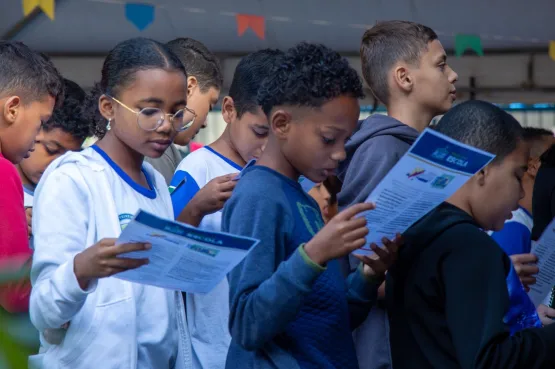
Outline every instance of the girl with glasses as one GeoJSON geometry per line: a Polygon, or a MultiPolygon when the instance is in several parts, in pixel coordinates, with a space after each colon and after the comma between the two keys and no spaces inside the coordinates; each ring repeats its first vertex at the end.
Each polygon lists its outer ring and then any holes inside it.
{"type": "Polygon", "coordinates": [[[35,241],[35,253],[32,269],[31,319],[39,331],[59,329],[59,339],[51,344],[46,352],[30,359],[45,368],[102,369],[190,368],[191,364],[190,344],[181,293],[129,282],[114,278],[115,274],[145,265],[149,261],[118,257],[127,252],[149,249],[150,245],[144,244],[115,245],[116,238],[137,211],[143,209],[166,219],[173,216],[171,201],[164,178],[145,161],[144,157],[159,158],[172,142],[178,132],[187,129],[195,120],[194,112],[187,108],[187,75],[181,62],[166,46],[150,39],[138,38],[119,43],[107,56],[102,71],[102,78],[92,97],[100,115],[96,135],[101,138],[95,145],[80,152],[67,154],[52,164],[44,174],[35,194],[33,225],[35,241]]]}

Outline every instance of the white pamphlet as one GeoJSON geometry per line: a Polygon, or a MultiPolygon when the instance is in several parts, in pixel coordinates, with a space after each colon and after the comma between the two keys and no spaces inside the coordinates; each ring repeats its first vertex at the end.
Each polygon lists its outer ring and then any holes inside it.
{"type": "Polygon", "coordinates": [[[150,243],[153,247],[149,250],[122,254],[121,257],[134,258],[149,258],[149,264],[117,274],[114,277],[137,283],[157,286],[163,288],[191,293],[207,293],[223,280],[226,276],[260,241],[219,232],[211,232],[203,230],[181,223],[161,218],[144,211],[139,210],[132,220],[125,228],[118,239],[117,244],[134,243],[150,243]]]}
{"type": "Polygon", "coordinates": [[[539,272],[536,277],[536,283],[530,286],[529,296],[535,306],[544,303],[550,296],[551,290],[555,284],[555,220],[553,220],[546,228],[538,241],[533,244],[531,253],[535,254],[538,258],[537,265],[539,269],[539,272]]]}
{"type": "Polygon", "coordinates": [[[354,254],[368,255],[373,253],[370,248],[370,243],[375,243],[380,247],[382,238],[394,239],[395,235],[403,232],[425,215],[450,197],[475,174],[492,161],[495,156],[491,154],[456,141],[431,129],[426,129],[369,196],[366,201],[375,203],[377,208],[362,215],[367,218],[369,231],[366,245],[354,254]]]}

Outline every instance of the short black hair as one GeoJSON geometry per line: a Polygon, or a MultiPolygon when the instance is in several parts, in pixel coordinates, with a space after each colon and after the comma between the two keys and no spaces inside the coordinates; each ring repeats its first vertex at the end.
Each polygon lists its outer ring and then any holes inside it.
{"type": "Polygon", "coordinates": [[[229,96],[233,99],[238,118],[247,112],[254,113],[259,105],[257,98],[263,80],[269,76],[275,65],[279,63],[284,54],[282,51],[275,49],[264,49],[245,56],[237,65],[229,91],[229,96]]]}
{"type": "Polygon", "coordinates": [[[71,135],[82,144],[87,137],[91,136],[93,132],[94,112],[93,107],[88,104],[85,91],[76,83],[68,79],[64,79],[64,101],[62,106],[55,109],[51,118],[42,125],[42,129],[48,132],[54,129],[58,128],[71,135]]]}
{"type": "Polygon", "coordinates": [[[190,38],[177,38],[167,43],[168,48],[179,58],[184,65],[189,76],[193,76],[197,79],[199,86],[201,92],[206,93],[211,87],[220,90],[223,84],[223,77],[219,60],[214,54],[207,49],[205,45],[198,41],[190,38]]]}
{"type": "Polygon", "coordinates": [[[5,96],[9,94],[14,94],[20,96],[25,104],[43,100],[46,96],[50,96],[54,98],[58,107],[63,101],[63,83],[61,75],[46,55],[34,51],[21,42],[13,41],[0,41],[0,96],[5,96]]]}
{"type": "Polygon", "coordinates": [[[494,162],[498,163],[502,161],[515,150],[519,142],[523,140],[524,130],[516,119],[510,114],[498,107],[490,103],[477,100],[470,100],[457,105],[447,112],[436,125],[435,130],[458,141],[490,153],[496,155],[494,162]]]}
{"type": "Polygon", "coordinates": [[[363,97],[362,83],[356,71],[349,65],[347,60],[334,51],[323,45],[302,42],[288,50],[283,57],[282,61],[271,71],[270,75],[264,82],[258,93],[258,102],[265,114],[269,115],[272,109],[277,106],[283,105],[302,106],[318,108],[330,100],[343,95],[348,95],[358,99],[363,97]]]}
{"type": "Polygon", "coordinates": [[[180,71],[187,77],[186,70],[177,56],[165,45],[159,42],[150,39],[138,37],[126,40],[118,44],[110,51],[103,64],[101,82],[97,83],[90,95],[90,99],[89,103],[96,106],[96,115],[95,136],[99,138],[103,137],[106,132],[106,121],[100,114],[98,110],[98,100],[102,94],[117,98],[123,89],[133,82],[135,77],[136,72],[143,70],[157,69],[174,70],[180,71]]]}
{"type": "Polygon", "coordinates": [[[551,168],[555,167],[555,145],[552,145],[547,151],[543,153],[540,157],[541,166],[547,167],[551,167],[551,168]]]}
{"type": "Polygon", "coordinates": [[[365,32],[362,38],[360,50],[363,77],[376,98],[386,105],[389,103],[389,96],[388,73],[397,62],[402,61],[418,66],[422,52],[427,50],[428,44],[438,38],[437,34],[429,27],[414,22],[393,20],[380,22],[365,32]]]}
{"type": "Polygon", "coordinates": [[[543,153],[544,146],[542,144],[544,139],[549,138],[553,138],[554,134],[553,132],[543,128],[531,127],[524,127],[524,140],[530,144],[530,157],[535,158],[539,158],[543,153]]]}

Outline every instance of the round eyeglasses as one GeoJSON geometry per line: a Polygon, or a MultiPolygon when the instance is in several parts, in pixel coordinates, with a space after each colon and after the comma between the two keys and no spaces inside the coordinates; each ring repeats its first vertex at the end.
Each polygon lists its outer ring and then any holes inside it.
{"type": "Polygon", "coordinates": [[[193,124],[197,114],[190,108],[186,107],[173,114],[167,114],[158,108],[147,107],[137,111],[127,106],[115,98],[110,96],[107,96],[131,112],[137,115],[137,122],[140,128],[147,131],[153,131],[159,128],[164,122],[167,116],[174,129],[178,132],[188,129],[193,124]]]}

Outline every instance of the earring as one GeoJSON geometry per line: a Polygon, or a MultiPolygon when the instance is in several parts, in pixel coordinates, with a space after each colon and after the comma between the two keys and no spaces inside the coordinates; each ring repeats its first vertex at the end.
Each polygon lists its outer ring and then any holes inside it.
{"type": "Polygon", "coordinates": [[[111,119],[108,119],[108,122],[106,128],[107,131],[111,130],[111,119]]]}

